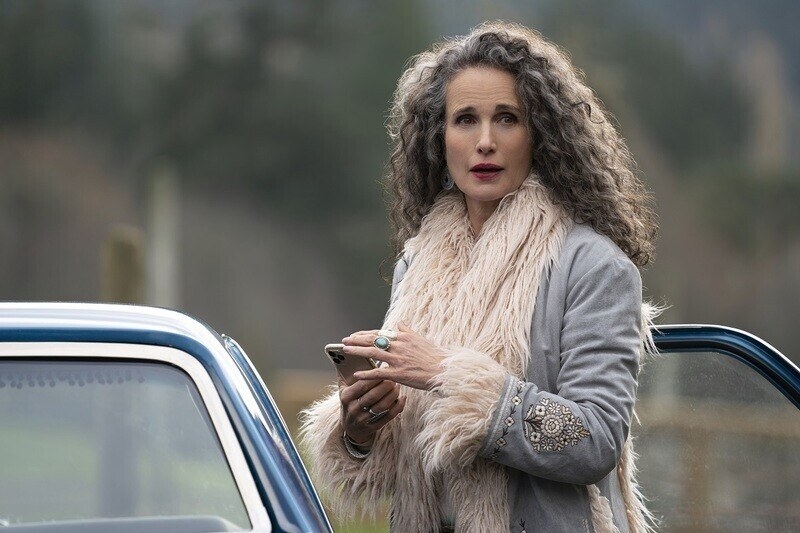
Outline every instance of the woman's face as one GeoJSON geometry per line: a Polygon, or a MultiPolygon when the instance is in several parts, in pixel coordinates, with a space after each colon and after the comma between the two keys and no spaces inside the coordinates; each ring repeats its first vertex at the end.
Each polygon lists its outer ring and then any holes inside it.
{"type": "Polygon", "coordinates": [[[489,67],[470,67],[456,74],[449,83],[446,91],[445,128],[445,154],[447,167],[457,186],[465,196],[471,220],[477,213],[485,221],[497,206],[503,197],[519,188],[530,172],[532,163],[532,139],[524,121],[523,108],[516,94],[513,76],[507,72],[489,67]]]}

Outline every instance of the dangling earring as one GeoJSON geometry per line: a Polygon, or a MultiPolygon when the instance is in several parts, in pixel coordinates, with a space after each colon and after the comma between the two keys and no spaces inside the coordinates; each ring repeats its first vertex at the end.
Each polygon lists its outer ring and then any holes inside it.
{"type": "Polygon", "coordinates": [[[441,180],[441,185],[444,190],[451,190],[454,185],[454,181],[452,177],[447,169],[445,169],[444,173],[441,180]]]}

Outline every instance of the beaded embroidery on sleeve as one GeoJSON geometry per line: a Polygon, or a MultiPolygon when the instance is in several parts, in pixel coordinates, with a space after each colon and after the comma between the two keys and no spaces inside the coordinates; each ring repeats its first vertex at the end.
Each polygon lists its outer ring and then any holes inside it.
{"type": "Polygon", "coordinates": [[[495,458],[503,446],[507,444],[505,437],[509,433],[510,427],[514,425],[515,421],[514,418],[517,408],[522,402],[522,401],[519,395],[522,391],[524,387],[524,382],[520,380],[517,382],[516,393],[511,399],[510,403],[511,403],[507,417],[505,418],[501,436],[495,441],[495,447],[490,457],[495,458]]]}
{"type": "MultiPolygon", "coordinates": [[[[582,439],[590,435],[579,418],[574,415],[570,408],[549,398],[542,398],[537,404],[529,408],[523,419],[525,436],[529,439],[535,451],[559,451],[567,445],[575,445],[582,439]]],[[[520,394],[524,388],[524,381],[517,381],[516,394],[511,398],[509,410],[502,429],[502,434],[496,441],[491,457],[494,458],[507,443],[505,438],[515,422],[514,415],[518,407],[522,402],[520,394]]]]}
{"type": "Polygon", "coordinates": [[[568,445],[574,446],[582,439],[590,435],[583,425],[582,421],[574,415],[570,408],[549,398],[541,398],[537,404],[529,408],[523,420],[525,434],[536,451],[559,451],[568,445]]]}

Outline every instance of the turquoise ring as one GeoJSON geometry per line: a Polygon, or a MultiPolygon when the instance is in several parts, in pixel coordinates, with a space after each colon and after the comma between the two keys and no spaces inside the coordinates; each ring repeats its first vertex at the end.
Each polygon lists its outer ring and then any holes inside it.
{"type": "Polygon", "coordinates": [[[373,346],[387,352],[391,345],[391,341],[388,337],[383,335],[379,335],[373,342],[373,346]]]}

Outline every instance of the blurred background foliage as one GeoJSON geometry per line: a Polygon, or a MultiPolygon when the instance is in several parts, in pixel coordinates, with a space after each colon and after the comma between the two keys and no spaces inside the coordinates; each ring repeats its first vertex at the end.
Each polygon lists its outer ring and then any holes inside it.
{"type": "MultiPolygon", "coordinates": [[[[445,36],[463,33],[484,19],[506,19],[529,25],[563,46],[616,117],[647,182],[656,194],[661,227],[658,261],[643,273],[648,297],[671,306],[661,321],[721,323],[753,331],[797,361],[800,282],[800,161],[796,148],[800,131],[800,46],[793,23],[800,19],[800,3],[785,0],[755,3],[744,0],[481,1],[245,0],[212,1],[0,0],[0,286],[0,297],[7,300],[100,300],[100,251],[107,235],[120,224],[142,228],[148,254],[160,231],[153,207],[158,173],[169,173],[176,193],[169,200],[177,226],[172,254],[177,273],[170,298],[151,293],[147,302],[179,308],[238,338],[271,384],[290,369],[318,370],[325,379],[331,377],[320,348],[352,331],[379,326],[388,298],[388,285],[381,275],[392,270],[381,185],[388,153],[384,122],[395,82],[408,58],[445,36]]],[[[151,266],[148,280],[160,274],[151,266]]]]}
{"type": "Polygon", "coordinates": [[[722,323],[754,332],[799,362],[800,268],[800,42],[795,34],[800,4],[792,0],[622,0],[388,1],[348,0],[0,0],[0,247],[0,298],[7,300],[103,300],[102,249],[110,234],[141,235],[146,258],[145,303],[170,306],[192,314],[240,340],[276,395],[292,427],[295,413],[333,378],[320,348],[355,330],[379,326],[390,293],[384,277],[392,268],[380,178],[386,169],[389,143],[383,127],[394,86],[407,59],[445,36],[461,34],[483,20],[504,19],[529,25],[564,47],[615,116],[658,203],[661,231],[656,262],[642,273],[648,298],[670,305],[661,322],[722,323]]]}

